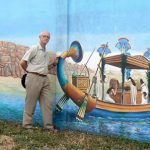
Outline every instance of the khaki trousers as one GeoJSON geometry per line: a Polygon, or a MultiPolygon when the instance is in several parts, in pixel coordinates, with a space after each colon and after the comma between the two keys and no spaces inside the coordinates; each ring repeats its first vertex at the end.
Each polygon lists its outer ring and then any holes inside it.
{"type": "Polygon", "coordinates": [[[26,94],[25,105],[23,119],[23,127],[32,127],[33,125],[33,117],[35,110],[38,99],[39,100],[41,111],[42,111],[43,121],[44,128],[50,128],[48,127],[52,126],[52,107],[50,94],[51,90],[50,86],[50,82],[47,76],[40,76],[35,74],[29,73],[28,72],[27,76],[25,84],[26,84],[26,94]]]}

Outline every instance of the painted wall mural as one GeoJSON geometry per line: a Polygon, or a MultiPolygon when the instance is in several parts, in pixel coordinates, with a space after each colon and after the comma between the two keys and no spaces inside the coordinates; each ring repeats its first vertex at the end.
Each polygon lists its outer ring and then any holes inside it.
{"type": "MultiPolygon", "coordinates": [[[[95,0],[83,0],[79,3],[75,0],[63,0],[23,1],[15,0],[9,3],[1,2],[0,27],[0,105],[0,120],[14,121],[19,123],[22,122],[23,111],[24,107],[25,91],[21,84],[21,78],[24,73],[19,64],[19,62],[26,51],[29,47],[38,43],[38,36],[41,31],[46,30],[51,32],[52,37],[47,48],[54,51],[59,55],[63,54],[60,58],[57,66],[49,71],[49,77],[52,87],[51,96],[53,99],[53,120],[56,127],[62,130],[69,129],[101,135],[119,136],[140,141],[150,141],[150,107],[149,103],[150,95],[150,73],[149,69],[150,65],[150,38],[149,16],[150,12],[149,7],[149,0],[142,1],[130,0],[123,1],[117,0],[107,0],[103,1],[95,0]]],[[[42,119],[39,106],[37,106],[35,114],[34,123],[42,126],[42,119]]]]}

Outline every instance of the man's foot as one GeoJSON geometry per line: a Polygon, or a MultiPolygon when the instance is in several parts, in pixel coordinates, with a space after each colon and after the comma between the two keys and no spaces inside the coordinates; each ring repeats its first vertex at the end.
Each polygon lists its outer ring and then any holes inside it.
{"type": "Polygon", "coordinates": [[[26,125],[28,126],[23,126],[23,128],[28,130],[37,129],[39,127],[34,127],[31,125],[26,125]]]}
{"type": "Polygon", "coordinates": [[[33,129],[33,126],[31,125],[27,125],[22,127],[25,129],[33,129]]]}
{"type": "Polygon", "coordinates": [[[55,133],[59,132],[58,131],[58,128],[57,130],[55,126],[47,126],[49,127],[45,127],[44,130],[45,131],[49,131],[47,132],[51,131],[55,133]]]}

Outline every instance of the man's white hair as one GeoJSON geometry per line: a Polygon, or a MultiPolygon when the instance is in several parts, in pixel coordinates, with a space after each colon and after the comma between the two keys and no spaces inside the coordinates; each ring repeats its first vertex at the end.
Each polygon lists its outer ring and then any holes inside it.
{"type": "Polygon", "coordinates": [[[50,36],[50,32],[48,31],[42,31],[39,36],[41,36],[45,33],[48,33],[50,36]]]}

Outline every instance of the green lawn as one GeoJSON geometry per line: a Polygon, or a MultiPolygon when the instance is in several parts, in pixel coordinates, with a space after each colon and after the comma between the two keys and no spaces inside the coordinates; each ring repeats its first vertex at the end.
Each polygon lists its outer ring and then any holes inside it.
{"type": "Polygon", "coordinates": [[[39,128],[32,130],[26,130],[22,128],[20,124],[16,124],[11,122],[8,122],[0,121],[0,150],[7,150],[11,149],[18,150],[150,150],[150,143],[142,143],[125,139],[103,136],[91,135],[89,134],[70,131],[58,131],[57,133],[51,132],[53,131],[47,132],[45,131],[40,128],[39,128]]]}

